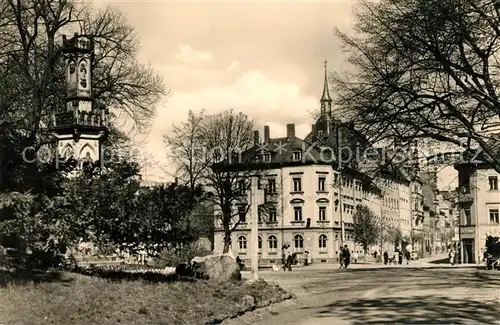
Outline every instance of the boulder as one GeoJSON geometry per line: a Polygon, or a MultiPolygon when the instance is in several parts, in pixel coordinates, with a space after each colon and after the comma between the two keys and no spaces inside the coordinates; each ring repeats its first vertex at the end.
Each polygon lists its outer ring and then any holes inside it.
{"type": "Polygon", "coordinates": [[[222,255],[212,255],[201,257],[196,257],[192,259],[191,264],[196,272],[196,277],[210,280],[223,282],[228,281],[241,281],[241,275],[239,266],[235,259],[229,255],[226,254],[222,255]]]}
{"type": "Polygon", "coordinates": [[[240,301],[241,306],[242,304],[242,311],[247,311],[255,309],[256,305],[256,301],[254,297],[250,295],[244,295],[240,301]]]}

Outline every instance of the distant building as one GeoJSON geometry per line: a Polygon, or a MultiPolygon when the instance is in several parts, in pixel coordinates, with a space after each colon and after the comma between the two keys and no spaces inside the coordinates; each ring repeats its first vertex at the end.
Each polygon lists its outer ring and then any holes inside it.
{"type": "Polygon", "coordinates": [[[485,246],[486,235],[500,236],[500,224],[499,215],[500,207],[499,174],[487,164],[477,159],[472,160],[462,159],[462,161],[454,166],[459,172],[459,185],[457,189],[458,194],[459,214],[459,254],[461,263],[479,263],[482,259],[485,246]]]}
{"type": "MultiPolygon", "coordinates": [[[[413,175],[412,166],[407,170],[387,171],[373,181],[367,175],[371,167],[366,162],[354,159],[343,165],[334,159],[342,149],[348,148],[355,153],[357,148],[366,149],[369,145],[364,136],[356,131],[352,123],[346,123],[332,117],[332,101],[329,94],[325,70],[325,83],[320,103],[320,114],[309,135],[304,140],[295,136],[295,124],[287,124],[286,137],[271,138],[269,126],[264,126],[264,137],[261,142],[259,132],[255,131],[253,148],[249,151],[256,155],[255,160],[261,168],[267,168],[265,176],[253,185],[246,193],[253,198],[251,202],[245,197],[240,204],[234,207],[234,212],[241,211],[239,221],[231,234],[232,253],[244,261],[250,259],[251,249],[250,229],[252,220],[260,207],[265,203],[271,206],[267,216],[258,215],[259,225],[258,247],[261,265],[281,264],[283,246],[290,245],[292,251],[301,256],[308,250],[314,263],[330,263],[338,261],[340,246],[347,245],[351,251],[362,253],[361,247],[354,242],[353,217],[359,204],[364,204],[383,220],[382,226],[399,230],[401,237],[379,242],[373,249],[379,251],[381,249],[393,252],[395,248],[411,243],[412,228],[415,219],[413,205],[416,197],[419,203],[423,194],[416,196],[412,193],[413,175]]],[[[224,232],[218,219],[215,228],[215,252],[221,253],[224,245],[224,232]]]]}

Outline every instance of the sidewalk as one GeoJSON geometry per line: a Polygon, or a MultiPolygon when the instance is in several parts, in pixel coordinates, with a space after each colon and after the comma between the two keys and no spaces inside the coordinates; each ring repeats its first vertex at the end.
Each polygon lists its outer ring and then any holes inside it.
{"type": "MultiPolygon", "coordinates": [[[[397,264],[387,265],[368,260],[366,263],[362,263],[362,259],[357,263],[351,263],[348,268],[357,269],[368,269],[391,268],[437,268],[435,269],[444,268],[482,268],[486,265],[468,264],[458,264],[452,265],[447,263],[443,264],[432,263],[432,262],[442,260],[448,257],[446,253],[424,258],[414,261],[410,261],[408,265],[406,264],[406,260],[404,260],[402,265],[397,264]]],[[[293,269],[298,270],[322,270],[339,269],[339,264],[335,263],[313,263],[307,266],[294,266],[293,269]]],[[[272,269],[263,269],[259,272],[272,272],[272,269]]]]}

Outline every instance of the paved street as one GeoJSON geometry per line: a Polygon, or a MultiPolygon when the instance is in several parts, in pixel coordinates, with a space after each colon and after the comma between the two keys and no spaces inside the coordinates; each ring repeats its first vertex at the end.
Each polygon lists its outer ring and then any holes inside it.
{"type": "Polygon", "coordinates": [[[228,321],[227,325],[257,324],[282,325],[393,324],[500,324],[500,271],[479,270],[475,268],[427,268],[423,266],[414,268],[384,267],[374,268],[355,264],[352,269],[340,270],[332,266],[324,268],[298,268],[291,272],[261,272],[260,277],[275,282],[296,294],[298,298],[296,302],[275,308],[270,312],[256,311],[239,319],[228,321]]]}

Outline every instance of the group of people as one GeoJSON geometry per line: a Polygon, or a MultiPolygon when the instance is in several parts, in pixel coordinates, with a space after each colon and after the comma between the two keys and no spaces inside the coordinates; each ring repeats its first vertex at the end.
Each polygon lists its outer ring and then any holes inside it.
{"type": "Polygon", "coordinates": [[[340,268],[345,267],[343,268],[347,268],[350,263],[351,255],[347,245],[344,245],[346,246],[340,248],[339,260],[340,264],[340,268]]]}
{"type": "Polygon", "coordinates": [[[406,261],[407,266],[408,265],[411,258],[411,253],[407,250],[403,252],[402,250],[398,249],[397,248],[392,257],[389,254],[387,250],[385,251],[383,255],[384,263],[385,265],[392,264],[397,264],[401,265],[403,264],[403,260],[405,257],[406,261]]]}

